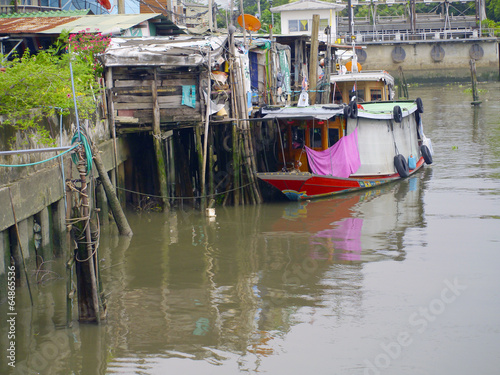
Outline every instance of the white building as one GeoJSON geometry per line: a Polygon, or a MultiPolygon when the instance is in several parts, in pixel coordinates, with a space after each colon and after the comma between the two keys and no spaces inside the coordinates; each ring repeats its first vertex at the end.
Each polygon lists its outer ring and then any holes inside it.
{"type": "Polygon", "coordinates": [[[335,40],[337,36],[337,12],[345,8],[345,5],[317,0],[301,0],[271,8],[271,12],[281,14],[281,34],[288,35],[310,35],[312,28],[312,21],[314,13],[320,16],[319,32],[320,39],[324,40],[324,31],[327,26],[331,26],[331,32],[332,40],[335,40]]]}

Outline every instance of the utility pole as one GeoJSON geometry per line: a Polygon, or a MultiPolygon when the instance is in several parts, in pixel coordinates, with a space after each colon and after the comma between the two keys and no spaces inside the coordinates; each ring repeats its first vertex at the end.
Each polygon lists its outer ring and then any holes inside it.
{"type": "Polygon", "coordinates": [[[317,74],[318,60],[318,50],[319,42],[318,38],[320,17],[318,14],[314,14],[312,22],[311,41],[310,56],[309,79],[310,87],[311,91],[309,95],[311,105],[316,104],[317,84],[318,72],[317,74]]]}
{"type": "Polygon", "coordinates": [[[208,5],[209,23],[209,29],[212,33],[213,29],[213,0],[208,0],[208,5]]]}
{"type": "Polygon", "coordinates": [[[125,0],[118,0],[118,14],[125,14],[125,0]]]}
{"type": "Polygon", "coordinates": [[[353,20],[352,7],[351,0],[348,0],[348,16],[349,26],[348,31],[349,35],[349,39],[350,41],[352,34],[353,36],[353,20]]]}

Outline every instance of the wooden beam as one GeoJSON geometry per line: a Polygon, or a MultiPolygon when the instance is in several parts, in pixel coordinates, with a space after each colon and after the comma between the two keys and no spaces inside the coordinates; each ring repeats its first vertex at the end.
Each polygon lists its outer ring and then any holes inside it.
{"type": "Polygon", "coordinates": [[[155,79],[151,86],[151,90],[153,102],[153,140],[155,151],[156,158],[157,162],[157,167],[158,179],[160,186],[160,191],[164,207],[168,207],[168,188],[166,174],[165,159],[163,153],[163,141],[161,136],[160,121],[160,109],[158,101],[157,89],[156,80],[156,68],[154,68],[155,79]]]}

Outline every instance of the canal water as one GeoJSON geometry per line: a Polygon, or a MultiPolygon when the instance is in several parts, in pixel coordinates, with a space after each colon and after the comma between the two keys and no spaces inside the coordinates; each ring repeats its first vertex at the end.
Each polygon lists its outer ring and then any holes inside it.
{"type": "MultiPolygon", "coordinates": [[[[31,309],[26,289],[17,289],[16,369],[9,368],[4,349],[0,361],[0,373],[81,375],[112,374],[368,374],[499,374],[500,364],[500,83],[480,84],[482,105],[475,110],[464,85],[410,87],[410,96],[423,98],[425,134],[433,140],[434,163],[409,179],[378,189],[320,201],[271,203],[256,207],[216,208],[216,218],[208,218],[195,211],[174,211],[168,214],[128,212],[134,235],[132,239],[119,238],[114,231],[103,230],[100,249],[101,276],[107,302],[107,322],[99,326],[75,322],[67,328],[65,267],[62,261],[54,263],[52,270],[34,290],[36,306],[31,309]]],[[[1,347],[7,349],[7,304],[2,302],[1,347]]]]}

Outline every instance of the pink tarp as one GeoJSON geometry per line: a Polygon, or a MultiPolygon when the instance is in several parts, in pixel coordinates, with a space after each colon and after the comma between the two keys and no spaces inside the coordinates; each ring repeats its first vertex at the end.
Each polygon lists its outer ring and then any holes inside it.
{"type": "Polygon", "coordinates": [[[316,151],[306,146],[305,147],[308,159],[308,163],[312,173],[320,175],[330,175],[336,177],[346,178],[357,171],[360,166],[360,160],[358,146],[358,137],[357,128],[350,134],[343,137],[331,147],[323,151],[316,151]]]}

